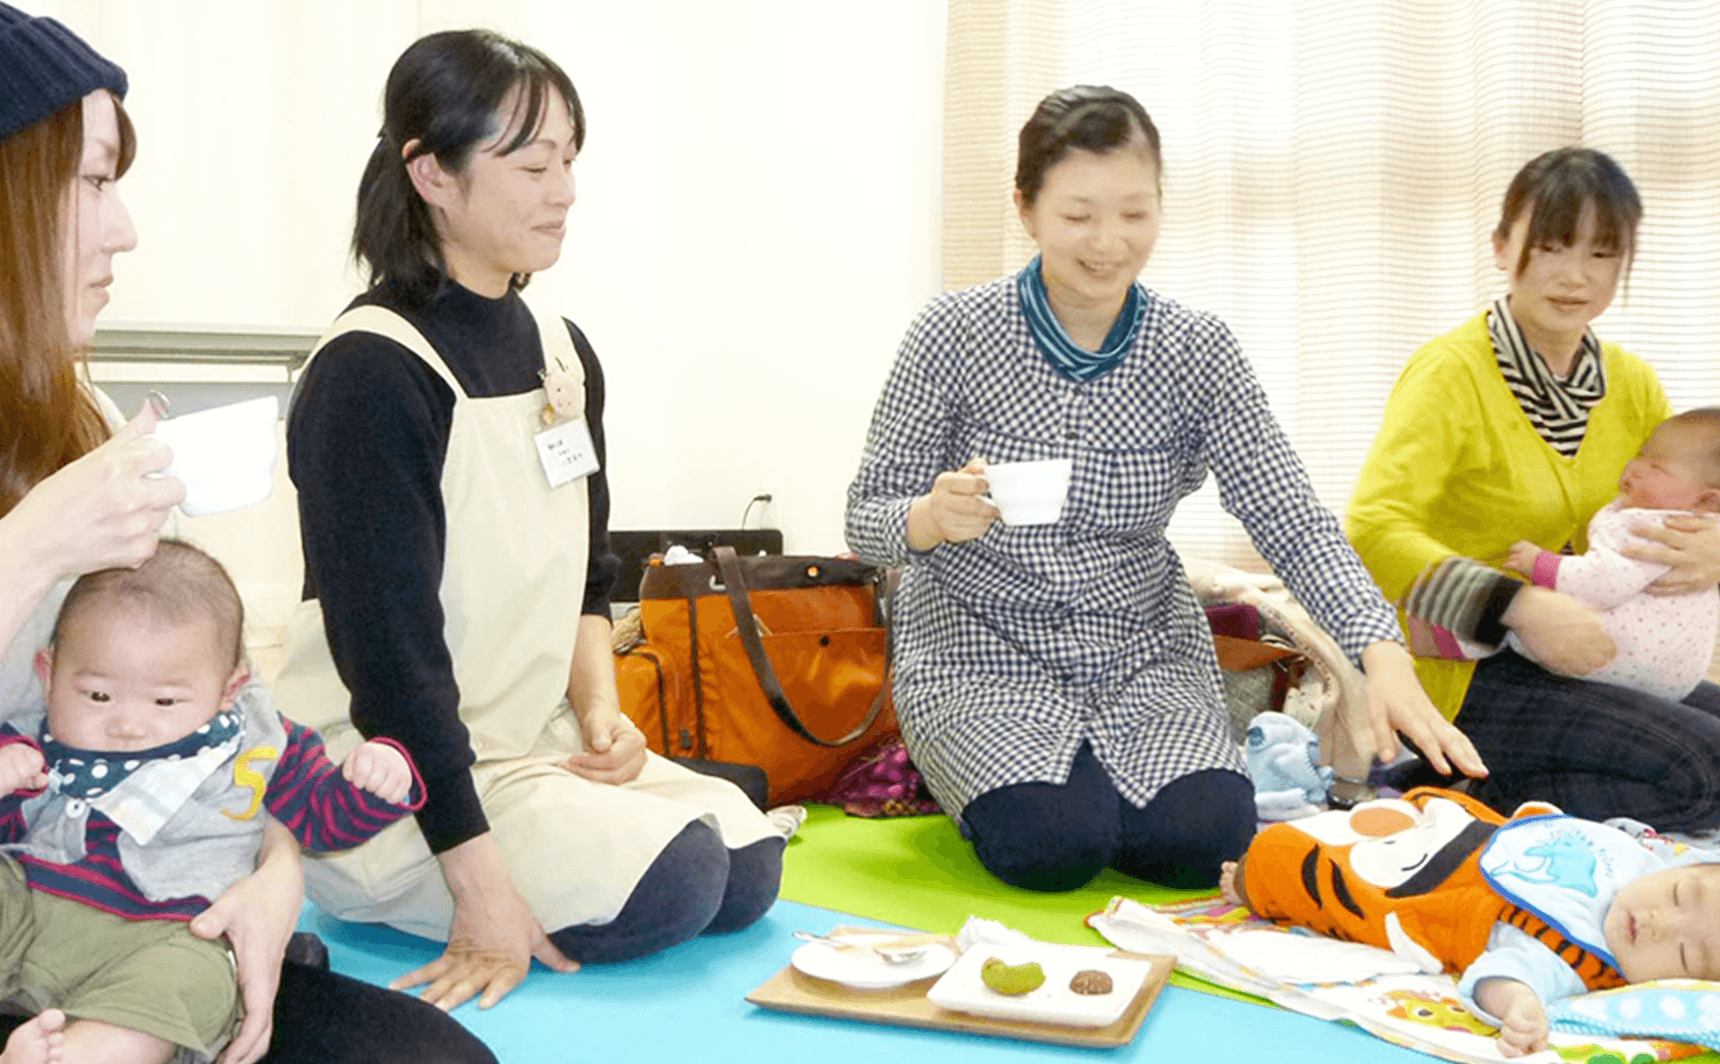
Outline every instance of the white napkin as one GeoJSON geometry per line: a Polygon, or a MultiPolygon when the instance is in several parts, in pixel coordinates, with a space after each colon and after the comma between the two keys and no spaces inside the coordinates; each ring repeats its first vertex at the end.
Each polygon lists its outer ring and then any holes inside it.
{"type": "Polygon", "coordinates": [[[993,920],[970,915],[956,936],[958,950],[963,953],[974,947],[982,946],[999,951],[1019,950],[1037,953],[1047,950],[1061,951],[1092,956],[1106,956],[1114,951],[1109,947],[1078,946],[1043,942],[993,920]]]}

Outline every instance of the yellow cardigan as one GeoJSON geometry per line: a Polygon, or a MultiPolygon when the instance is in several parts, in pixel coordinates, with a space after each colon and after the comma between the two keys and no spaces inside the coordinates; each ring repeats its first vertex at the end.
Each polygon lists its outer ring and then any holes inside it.
{"type": "MultiPolygon", "coordinates": [[[[1672,409],[1647,363],[1611,344],[1602,344],[1606,395],[1591,411],[1586,434],[1576,457],[1564,458],[1537,434],[1500,373],[1483,313],[1415,352],[1394,387],[1375,441],[1360,474],[1345,526],[1353,545],[1388,599],[1400,602],[1423,569],[1453,554],[1501,567],[1512,543],[1524,538],[1555,552],[1570,543],[1578,553],[1586,549],[1586,522],[1615,495],[1624,465],[1672,409]]],[[[1475,663],[1419,657],[1416,671],[1431,700],[1451,719],[1461,708],[1475,663]]]]}

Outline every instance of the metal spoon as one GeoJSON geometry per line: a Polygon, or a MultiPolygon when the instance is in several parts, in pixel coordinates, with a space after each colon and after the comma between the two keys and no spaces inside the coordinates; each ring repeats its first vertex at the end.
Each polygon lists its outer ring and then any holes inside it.
{"type": "Polygon", "coordinates": [[[840,938],[827,935],[820,935],[797,929],[793,934],[795,938],[804,941],[821,943],[838,950],[849,951],[860,950],[872,953],[888,964],[899,965],[910,963],[924,956],[929,948],[929,944],[906,944],[894,945],[887,939],[879,944],[871,944],[865,941],[858,941],[846,936],[840,938]]]}

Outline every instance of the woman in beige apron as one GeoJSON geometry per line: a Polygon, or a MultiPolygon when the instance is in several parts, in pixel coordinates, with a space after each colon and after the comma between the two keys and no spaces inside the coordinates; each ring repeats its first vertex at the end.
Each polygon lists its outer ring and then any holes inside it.
{"type": "Polygon", "coordinates": [[[299,496],[307,579],[276,694],[285,714],[322,730],[334,758],[367,736],[389,735],[414,753],[430,793],[423,813],[344,855],[306,860],[310,895],[341,918],[380,922],[450,943],[444,956],[398,985],[431,984],[424,997],[449,1008],[478,992],[491,1004],[522,980],[533,956],[558,969],[645,955],[705,932],[743,928],[768,910],[779,886],[784,839],[736,788],[646,753],[642,736],[618,710],[606,596],[617,564],[607,549],[601,369],[582,334],[559,316],[532,312],[518,294],[529,275],[556,262],[574,193],[571,166],[583,138],[583,113],[568,77],[542,53],[483,30],[426,36],[399,58],[387,82],[384,131],[361,183],[355,246],[373,285],[331,328],[308,363],[289,417],[289,465],[299,496]]]}

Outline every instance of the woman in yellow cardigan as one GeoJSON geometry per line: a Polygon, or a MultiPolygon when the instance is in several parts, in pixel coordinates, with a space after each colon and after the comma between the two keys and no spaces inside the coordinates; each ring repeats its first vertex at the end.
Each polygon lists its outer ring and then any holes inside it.
{"type": "MultiPolygon", "coordinates": [[[[1597,340],[1588,325],[1609,306],[1632,257],[1642,204],[1628,176],[1609,156],[1589,148],[1548,151],[1527,164],[1510,183],[1493,241],[1497,264],[1509,277],[1508,294],[1470,321],[1416,351],[1395,386],[1348,515],[1348,535],[1384,592],[1402,604],[1420,679],[1434,702],[1468,735],[1492,771],[1471,793],[1504,810],[1533,797],[1588,819],[1631,816],[1662,830],[1692,831],[1720,825],[1720,687],[1704,682],[1681,703],[1575,678],[1609,661],[1614,649],[1591,611],[1557,592],[1525,585],[1499,572],[1513,542],[1525,538],[1549,550],[1585,551],[1587,521],[1616,494],[1623,467],[1671,408],[1652,370],[1636,356],[1597,340]],[[1507,628],[1555,672],[1499,646],[1507,628]]],[[[1701,519],[1679,520],[1637,556],[1674,565],[1656,588],[1669,594],[1704,589],[1720,582],[1720,533],[1701,519]]]]}

